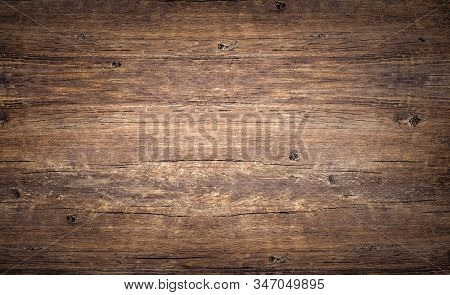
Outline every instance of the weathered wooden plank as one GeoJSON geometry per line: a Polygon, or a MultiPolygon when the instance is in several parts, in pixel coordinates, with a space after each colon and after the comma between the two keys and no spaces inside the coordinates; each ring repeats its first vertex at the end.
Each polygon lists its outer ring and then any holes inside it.
{"type": "Polygon", "coordinates": [[[9,1],[0,3],[0,232],[0,271],[10,273],[449,273],[449,159],[448,130],[450,126],[448,1],[327,1],[283,1],[285,6],[270,1],[9,1]]]}

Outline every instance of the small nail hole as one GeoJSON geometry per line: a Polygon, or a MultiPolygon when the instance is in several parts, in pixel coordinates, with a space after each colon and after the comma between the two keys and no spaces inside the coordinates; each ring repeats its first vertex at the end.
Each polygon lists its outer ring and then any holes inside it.
{"type": "Polygon", "coordinates": [[[0,124],[3,125],[9,121],[10,119],[9,115],[5,112],[0,112],[0,124]]]}
{"type": "Polygon", "coordinates": [[[274,263],[286,263],[287,261],[287,259],[286,258],[272,255],[270,256],[269,257],[269,262],[274,263]]]}
{"type": "Polygon", "coordinates": [[[15,189],[13,189],[13,191],[14,197],[18,199],[21,198],[21,194],[19,190],[15,189]]]}
{"type": "Polygon", "coordinates": [[[377,246],[373,245],[368,245],[370,246],[365,246],[360,248],[361,251],[364,252],[372,252],[376,250],[377,250],[377,246]]]}
{"type": "Polygon", "coordinates": [[[409,124],[414,127],[415,127],[420,124],[422,120],[421,119],[419,116],[415,115],[409,119],[409,124]]]}
{"type": "Polygon", "coordinates": [[[403,113],[397,113],[394,120],[400,125],[403,125],[415,127],[422,123],[423,123],[423,119],[418,115],[414,115],[402,112],[403,113]]]}
{"type": "Polygon", "coordinates": [[[314,34],[313,33],[312,38],[317,39],[327,38],[328,36],[328,34],[324,33],[316,33],[318,34],[314,34]]]}
{"type": "Polygon", "coordinates": [[[32,252],[36,251],[40,251],[42,248],[39,246],[30,246],[32,245],[26,247],[27,252],[28,251],[34,251],[32,252]]]}
{"type": "Polygon", "coordinates": [[[275,7],[278,12],[281,12],[285,10],[286,8],[286,4],[284,2],[278,1],[275,3],[275,7]]]}
{"type": "Polygon", "coordinates": [[[119,61],[113,61],[112,64],[112,66],[118,68],[122,66],[121,62],[119,61]]]}
{"type": "Polygon", "coordinates": [[[329,183],[333,185],[336,184],[336,180],[334,176],[333,175],[329,175],[328,178],[329,183]]]}
{"type": "Polygon", "coordinates": [[[74,224],[76,220],[76,217],[72,215],[68,215],[67,217],[66,215],[66,219],[67,223],[72,224],[74,224]]]}
{"type": "Polygon", "coordinates": [[[220,43],[218,43],[218,47],[217,45],[218,50],[227,51],[233,51],[236,47],[236,43],[232,44],[220,43]]]}
{"type": "Polygon", "coordinates": [[[290,152],[289,158],[290,160],[295,161],[299,159],[300,157],[300,155],[298,151],[294,150],[290,152]]]}

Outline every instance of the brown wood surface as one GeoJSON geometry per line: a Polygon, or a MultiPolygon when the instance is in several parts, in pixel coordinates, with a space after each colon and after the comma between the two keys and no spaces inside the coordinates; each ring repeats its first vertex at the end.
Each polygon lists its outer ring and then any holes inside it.
{"type": "Polygon", "coordinates": [[[5,273],[87,274],[94,273],[188,274],[261,273],[302,274],[450,273],[449,163],[450,97],[449,1],[389,0],[241,1],[0,1],[0,272],[5,273]],[[267,152],[273,146],[278,153],[267,152]]]}

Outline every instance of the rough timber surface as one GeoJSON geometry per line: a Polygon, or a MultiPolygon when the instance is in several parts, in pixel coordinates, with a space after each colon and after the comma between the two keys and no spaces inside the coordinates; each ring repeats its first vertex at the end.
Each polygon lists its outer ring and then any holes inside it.
{"type": "Polygon", "coordinates": [[[0,272],[10,274],[90,274],[94,273],[183,274],[332,274],[449,273],[450,245],[449,140],[450,120],[450,46],[449,1],[389,0],[245,1],[0,1],[0,272]],[[179,133],[178,155],[171,154],[170,142],[155,135],[164,153],[154,158],[149,150],[148,129],[157,115],[170,120],[164,126],[179,133]],[[257,138],[262,146],[275,145],[285,152],[279,157],[267,157],[263,151],[250,149],[242,156],[243,142],[257,138]],[[291,139],[292,131],[269,120],[271,114],[283,119],[291,114],[301,115],[301,126],[291,139]],[[208,138],[189,128],[190,117],[208,131],[208,138]],[[194,142],[203,142],[204,153],[187,153],[194,142]],[[213,120],[229,113],[238,118],[231,123],[213,120]],[[258,129],[275,131],[271,137],[254,137],[258,129]],[[242,137],[231,144],[225,138],[242,137]],[[262,119],[249,122],[244,116],[262,119]]]}

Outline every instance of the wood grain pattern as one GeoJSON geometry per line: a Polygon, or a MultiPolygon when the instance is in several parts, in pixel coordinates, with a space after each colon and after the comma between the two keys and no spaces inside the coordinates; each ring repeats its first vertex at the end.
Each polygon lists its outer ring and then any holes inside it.
{"type": "Polygon", "coordinates": [[[450,246],[449,141],[450,120],[449,79],[449,1],[390,0],[356,1],[345,0],[293,1],[42,1],[0,1],[0,272],[12,274],[63,273],[74,274],[107,273],[172,274],[278,273],[289,274],[449,273],[450,246]],[[268,153],[268,147],[274,147],[277,153],[268,153]]]}

